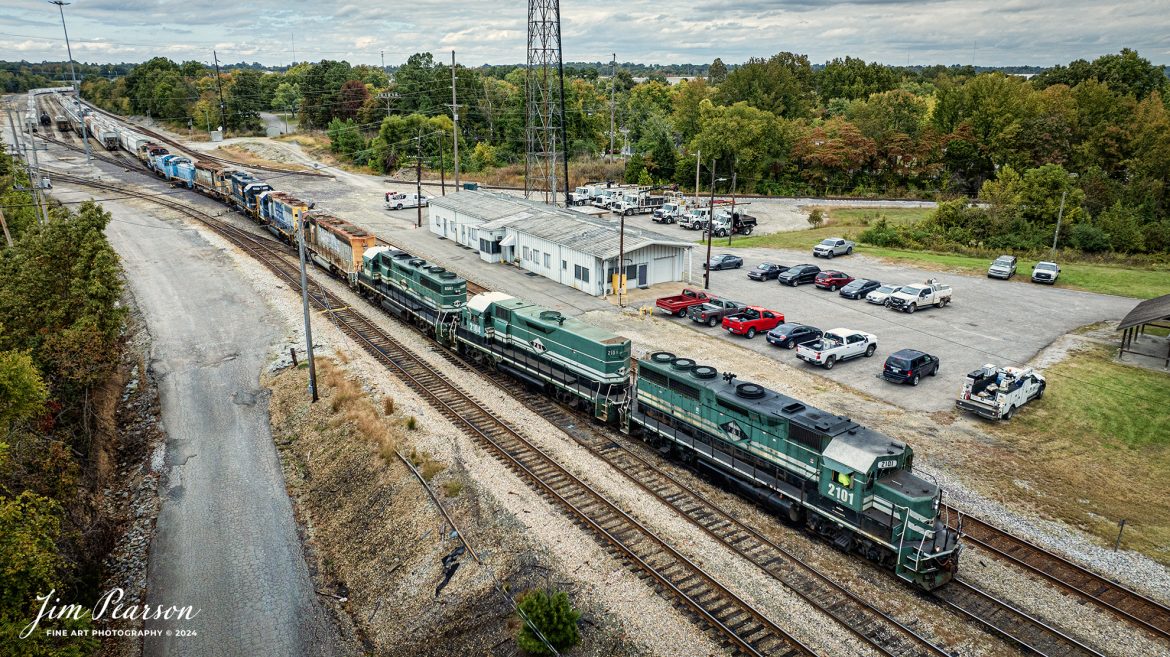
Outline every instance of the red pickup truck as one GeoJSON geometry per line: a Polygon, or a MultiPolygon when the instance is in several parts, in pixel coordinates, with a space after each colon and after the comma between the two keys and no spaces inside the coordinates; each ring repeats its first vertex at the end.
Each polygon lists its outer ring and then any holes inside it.
{"type": "Polygon", "coordinates": [[[682,317],[686,317],[689,307],[700,305],[715,298],[703,291],[685,288],[681,294],[657,299],[656,306],[675,316],[682,317]]]}
{"type": "Polygon", "coordinates": [[[754,337],[757,332],[765,332],[769,331],[785,321],[782,313],[760,307],[751,306],[736,314],[724,317],[721,326],[732,334],[743,335],[750,339],[754,337]]]}

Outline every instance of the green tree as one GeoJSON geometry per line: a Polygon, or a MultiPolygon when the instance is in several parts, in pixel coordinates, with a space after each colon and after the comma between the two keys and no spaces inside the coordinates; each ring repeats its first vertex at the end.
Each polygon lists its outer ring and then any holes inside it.
{"type": "Polygon", "coordinates": [[[250,130],[259,128],[261,124],[259,113],[264,109],[266,104],[261,84],[261,72],[251,69],[241,69],[233,72],[230,85],[227,85],[225,101],[227,107],[226,120],[230,129],[250,130]]]}
{"type": "Polygon", "coordinates": [[[877,63],[867,64],[864,60],[847,56],[843,59],[837,58],[829,62],[815,75],[817,89],[823,103],[835,98],[842,98],[851,100],[867,98],[872,94],[884,92],[894,89],[898,85],[900,76],[893,68],[877,63]]]}
{"type": "Polygon", "coordinates": [[[496,153],[496,149],[490,144],[486,142],[477,142],[473,150],[471,157],[472,171],[482,171],[497,166],[496,153]]]}
{"type": "Polygon", "coordinates": [[[789,123],[769,112],[755,108],[743,102],[730,106],[717,106],[705,99],[701,105],[701,131],[689,144],[690,150],[701,150],[704,167],[714,158],[719,161],[716,166],[718,171],[729,173],[734,166],[738,172],[738,179],[745,191],[761,180],[788,156],[791,149],[793,131],[789,123]]]}
{"type": "Polygon", "coordinates": [[[287,81],[282,81],[276,88],[273,94],[270,104],[271,109],[279,111],[287,111],[291,108],[299,107],[301,100],[301,94],[299,85],[295,83],[291,83],[287,81]]]}
{"type": "Polygon", "coordinates": [[[680,134],[684,142],[691,140],[701,130],[701,113],[700,109],[702,101],[710,99],[714,90],[701,78],[682,82],[674,88],[672,99],[672,122],[675,128],[680,134]]]}
{"type": "Polygon", "coordinates": [[[0,353],[0,432],[6,432],[13,423],[24,421],[30,418],[42,409],[48,397],[48,391],[30,355],[22,352],[5,351],[0,353]]]}
{"type": "Polygon", "coordinates": [[[801,118],[807,116],[812,106],[813,94],[812,86],[813,72],[806,56],[783,52],[766,59],[753,58],[730,73],[719,86],[717,97],[722,104],[727,105],[744,102],[753,107],[787,118],[801,118]]]}
{"type": "Polygon", "coordinates": [[[717,86],[725,80],[728,74],[727,68],[722,59],[717,57],[708,68],[708,72],[706,80],[711,85],[717,86]]]}
{"type": "Polygon", "coordinates": [[[581,640],[577,624],[581,614],[574,609],[565,592],[559,591],[551,593],[537,589],[529,592],[519,601],[518,606],[522,616],[522,623],[517,635],[517,643],[522,650],[532,654],[553,654],[548,650],[549,646],[560,652],[577,644],[581,640]]]}
{"type": "Polygon", "coordinates": [[[336,116],[348,120],[353,119],[369,99],[370,94],[364,83],[359,80],[349,80],[342,85],[339,91],[339,105],[336,110],[336,116]]]}

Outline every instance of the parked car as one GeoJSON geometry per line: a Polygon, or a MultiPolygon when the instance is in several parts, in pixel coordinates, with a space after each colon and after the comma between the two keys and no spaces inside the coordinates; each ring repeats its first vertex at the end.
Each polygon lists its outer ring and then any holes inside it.
{"type": "Polygon", "coordinates": [[[827,369],[832,369],[837,362],[862,356],[871,357],[877,349],[877,337],[871,334],[846,328],[839,328],[825,332],[819,340],[798,346],[796,352],[798,358],[811,364],[819,365],[827,369]]]}
{"type": "Polygon", "coordinates": [[[777,278],[779,274],[786,270],[787,266],[770,263],[762,263],[755,268],[749,271],[747,275],[749,279],[759,281],[764,281],[777,278]]]}
{"type": "Polygon", "coordinates": [[[778,275],[777,280],[782,284],[786,284],[795,287],[800,284],[814,282],[817,275],[821,272],[820,268],[814,265],[803,264],[792,267],[778,275]]]}
{"type": "Polygon", "coordinates": [[[965,379],[963,388],[956,402],[958,408],[973,412],[985,418],[1009,420],[1019,407],[1043,396],[1046,385],[1046,379],[1031,368],[999,367],[988,363],[982,368],[969,373],[965,379]]]}
{"type": "Polygon", "coordinates": [[[709,268],[713,271],[731,268],[738,268],[743,266],[743,258],[730,254],[719,254],[712,257],[708,263],[704,263],[704,268],[709,268]]]}
{"type": "Polygon", "coordinates": [[[880,288],[882,284],[878,281],[867,279],[855,279],[840,289],[839,294],[840,296],[851,299],[861,299],[871,292],[880,288]]]}
{"type": "Polygon", "coordinates": [[[827,289],[834,292],[852,282],[855,279],[843,272],[835,270],[825,270],[816,275],[814,282],[816,287],[823,289],[827,289]]]}
{"type": "Polygon", "coordinates": [[[916,387],[923,376],[937,376],[939,365],[939,358],[914,349],[902,349],[889,356],[883,366],[882,377],[889,381],[897,383],[909,383],[916,387]]]}
{"type": "Polygon", "coordinates": [[[1047,261],[1041,261],[1034,266],[1031,277],[1032,282],[1039,283],[1054,284],[1060,273],[1060,268],[1056,263],[1047,261]]]}
{"type": "Polygon", "coordinates": [[[797,345],[815,341],[821,339],[823,333],[820,329],[810,326],[792,323],[783,323],[768,332],[766,339],[768,343],[787,349],[794,349],[797,345]]]}
{"type": "Polygon", "coordinates": [[[880,305],[887,305],[891,296],[901,290],[903,286],[883,285],[882,286],[868,293],[865,298],[868,303],[880,305]]]}
{"type": "Polygon", "coordinates": [[[714,296],[708,295],[705,291],[688,288],[684,288],[681,294],[656,299],[656,306],[675,316],[682,317],[686,316],[689,308],[693,306],[701,305],[715,298],[714,296]]]}
{"type": "Polygon", "coordinates": [[[386,209],[391,209],[400,210],[404,208],[427,207],[429,204],[429,198],[425,195],[399,193],[392,195],[387,194],[387,199],[385,205],[386,209]]]}
{"type": "Polygon", "coordinates": [[[823,240],[813,248],[813,253],[814,257],[821,257],[832,258],[837,255],[848,255],[852,253],[855,243],[851,241],[834,237],[823,240]]]}
{"type": "Polygon", "coordinates": [[[784,322],[784,314],[757,306],[750,306],[738,313],[726,316],[722,319],[722,327],[732,334],[743,335],[749,339],[753,338],[759,331],[769,331],[784,322]]]}
{"type": "Polygon", "coordinates": [[[987,273],[987,277],[999,278],[1007,280],[1015,275],[1017,267],[1017,257],[1008,255],[1001,255],[990,266],[987,273]]]}
{"type": "Polygon", "coordinates": [[[896,293],[890,296],[887,306],[892,309],[910,313],[914,312],[920,308],[932,305],[941,309],[952,301],[952,291],[951,286],[938,284],[936,279],[931,278],[925,284],[904,286],[896,293]]]}
{"type": "Polygon", "coordinates": [[[719,325],[724,317],[741,311],[745,308],[744,304],[738,302],[720,299],[712,299],[701,305],[693,306],[688,309],[688,315],[693,322],[704,323],[711,327],[719,325]]]}

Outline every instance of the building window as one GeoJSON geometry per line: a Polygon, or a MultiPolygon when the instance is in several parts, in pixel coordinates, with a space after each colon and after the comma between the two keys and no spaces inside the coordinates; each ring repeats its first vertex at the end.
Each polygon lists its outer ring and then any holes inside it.
{"type": "Polygon", "coordinates": [[[551,268],[551,256],[549,253],[545,253],[544,256],[544,266],[546,269],[551,268]]]}
{"type": "Polygon", "coordinates": [[[568,271],[567,270],[567,262],[566,260],[562,260],[562,270],[568,271]]]}
{"type": "Polygon", "coordinates": [[[575,269],[574,274],[575,279],[585,283],[589,283],[589,275],[590,271],[588,268],[578,265],[574,265],[575,269]]]}
{"type": "Polygon", "coordinates": [[[525,246],[526,247],[523,247],[522,255],[522,259],[525,260],[529,260],[530,258],[530,251],[529,247],[525,246]]]}

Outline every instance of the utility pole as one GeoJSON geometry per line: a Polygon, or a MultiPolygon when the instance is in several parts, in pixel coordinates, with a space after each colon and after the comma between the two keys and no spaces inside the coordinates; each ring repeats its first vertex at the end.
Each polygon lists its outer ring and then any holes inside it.
{"type": "Polygon", "coordinates": [[[728,230],[728,246],[730,247],[732,243],[732,235],[734,234],[735,226],[735,205],[736,199],[735,195],[736,187],[737,171],[733,170],[731,197],[731,212],[728,230]]]}
{"type": "Polygon", "coordinates": [[[386,73],[386,69],[384,59],[384,50],[382,50],[381,52],[380,50],[382,72],[385,74],[386,73]]]}
{"type": "Polygon", "coordinates": [[[440,159],[440,165],[441,185],[442,195],[445,196],[445,161],[443,143],[443,133],[439,131],[440,159]]]}
{"type": "Polygon", "coordinates": [[[298,244],[303,308],[306,342],[311,398],[312,403],[316,403],[318,399],[318,392],[316,382],[310,315],[306,266],[306,259],[304,239],[304,231],[308,229],[309,222],[301,216],[298,234],[298,244]]]}
{"type": "MultiPolygon", "coordinates": [[[[22,152],[26,171],[30,185],[30,192],[33,201],[36,207],[38,222],[41,222],[42,212],[40,199],[37,192],[39,188],[39,179],[34,177],[32,165],[32,161],[27,152],[27,148],[22,145],[16,125],[16,120],[14,117],[14,113],[11,107],[6,106],[5,109],[13,136],[13,147],[15,152],[22,152]]],[[[20,114],[18,109],[15,114],[20,114]]]]}
{"type": "MultiPolygon", "coordinates": [[[[558,76],[560,89],[559,102],[560,124],[560,133],[562,144],[562,154],[564,178],[563,183],[565,198],[565,209],[569,208],[571,204],[571,199],[568,161],[570,154],[567,147],[567,135],[568,125],[566,121],[564,101],[565,97],[564,86],[563,57],[562,42],[558,37],[557,42],[557,54],[558,76]]],[[[559,1],[556,5],[556,24],[560,26],[560,6],[559,1]]],[[[552,198],[552,204],[556,206],[555,194],[552,198]]]]}
{"type": "Polygon", "coordinates": [[[460,165],[458,151],[459,117],[456,93],[456,68],[455,51],[452,49],[451,81],[453,124],[454,184],[455,188],[455,192],[459,192],[459,177],[460,165]]]}
{"type": "Polygon", "coordinates": [[[613,156],[615,133],[615,100],[616,78],[616,53],[613,53],[611,61],[611,91],[610,108],[611,112],[610,141],[610,146],[609,151],[611,163],[613,160],[613,156]]]}
{"type": "Polygon", "coordinates": [[[616,279],[614,287],[615,291],[618,295],[619,307],[624,307],[623,300],[623,294],[625,291],[625,285],[626,279],[624,261],[624,231],[625,213],[621,213],[619,233],[619,250],[616,279]]]}
{"type": "Polygon", "coordinates": [[[43,191],[41,186],[42,176],[39,167],[39,160],[33,131],[29,130],[29,147],[32,153],[32,166],[35,171],[35,180],[31,180],[34,190],[34,198],[37,202],[39,215],[42,219],[43,223],[47,224],[49,220],[47,207],[48,201],[46,196],[42,201],[43,191]]]}
{"type": "Polygon", "coordinates": [[[709,289],[710,273],[710,265],[712,245],[712,238],[713,232],[712,228],[714,204],[714,191],[716,182],[727,180],[723,178],[716,180],[715,175],[716,158],[713,158],[711,168],[711,184],[709,210],[707,224],[707,252],[705,264],[704,287],[705,290],[709,289]]]}
{"type": "Polygon", "coordinates": [[[213,50],[213,57],[215,65],[216,78],[220,103],[221,125],[220,124],[221,135],[226,131],[225,108],[225,104],[223,95],[222,84],[218,62],[217,54],[215,50],[213,50]]]}
{"type": "Polygon", "coordinates": [[[292,52],[292,66],[296,66],[295,47],[295,32],[290,32],[290,41],[292,52]]]}
{"type": "Polygon", "coordinates": [[[416,197],[417,219],[417,227],[421,228],[422,223],[421,186],[421,143],[422,133],[420,128],[419,135],[416,139],[417,146],[416,165],[416,197]]]}
{"type": "Polygon", "coordinates": [[[698,149],[696,153],[696,162],[695,185],[695,208],[699,207],[699,194],[701,154],[701,149],[698,149]]]}

